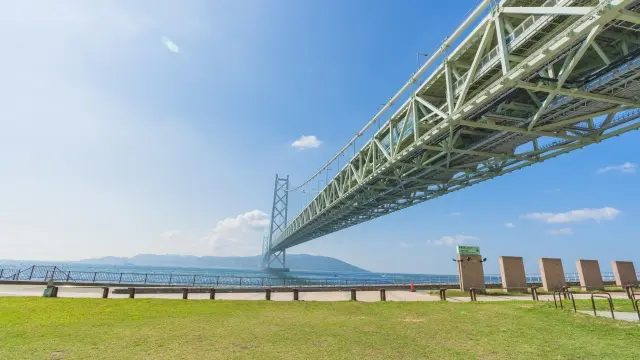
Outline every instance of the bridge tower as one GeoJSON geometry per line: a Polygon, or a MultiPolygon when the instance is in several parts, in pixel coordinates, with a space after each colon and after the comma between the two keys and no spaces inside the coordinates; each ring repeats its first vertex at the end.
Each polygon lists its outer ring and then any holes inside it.
{"type": "Polygon", "coordinates": [[[287,222],[288,199],[289,181],[289,176],[281,178],[277,173],[276,175],[274,189],[273,202],[269,229],[269,233],[263,238],[262,269],[270,271],[286,272],[290,270],[285,266],[286,250],[276,251],[272,251],[272,240],[276,238],[286,228],[287,222]]]}

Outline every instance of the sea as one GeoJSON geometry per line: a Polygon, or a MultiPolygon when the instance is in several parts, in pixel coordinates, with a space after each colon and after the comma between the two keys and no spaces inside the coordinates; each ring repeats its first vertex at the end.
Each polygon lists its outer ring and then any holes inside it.
{"type": "Polygon", "coordinates": [[[0,269],[4,274],[1,278],[6,278],[7,274],[14,273],[18,270],[24,270],[33,266],[40,267],[57,267],[60,271],[75,274],[86,274],[85,278],[91,278],[90,274],[99,273],[98,278],[103,278],[108,275],[114,279],[119,274],[125,274],[125,277],[131,279],[133,275],[140,275],[135,278],[148,274],[150,277],[157,278],[171,276],[172,279],[185,278],[203,278],[244,279],[247,284],[252,280],[254,284],[260,279],[284,280],[291,284],[298,283],[320,284],[325,283],[331,285],[380,284],[441,283],[458,283],[458,275],[416,274],[360,272],[303,271],[299,270],[282,273],[269,273],[256,269],[201,268],[191,267],[148,266],[128,265],[116,265],[94,264],[71,262],[60,262],[12,261],[0,260],[0,269]]]}

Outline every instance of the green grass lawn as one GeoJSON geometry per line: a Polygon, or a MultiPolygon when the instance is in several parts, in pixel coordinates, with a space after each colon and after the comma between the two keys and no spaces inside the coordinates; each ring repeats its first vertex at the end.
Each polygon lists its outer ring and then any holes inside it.
{"type": "Polygon", "coordinates": [[[541,354],[546,358],[640,358],[640,325],[557,310],[549,303],[535,303],[526,301],[473,303],[419,302],[292,302],[137,299],[78,299],[12,298],[0,298],[0,359],[321,359],[414,359],[435,358],[493,359],[536,358],[541,354]]]}

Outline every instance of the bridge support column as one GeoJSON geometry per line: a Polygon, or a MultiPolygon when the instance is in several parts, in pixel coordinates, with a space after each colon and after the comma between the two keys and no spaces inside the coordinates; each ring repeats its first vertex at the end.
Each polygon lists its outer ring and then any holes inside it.
{"type": "Polygon", "coordinates": [[[263,238],[262,267],[265,271],[282,272],[287,272],[290,270],[286,266],[286,249],[278,251],[273,251],[273,240],[285,230],[287,223],[288,200],[289,184],[289,177],[281,178],[276,174],[271,218],[269,230],[269,234],[263,238]]]}

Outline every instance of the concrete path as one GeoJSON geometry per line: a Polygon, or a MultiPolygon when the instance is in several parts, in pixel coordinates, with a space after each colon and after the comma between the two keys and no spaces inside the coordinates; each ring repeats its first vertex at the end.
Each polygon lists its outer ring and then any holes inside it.
{"type": "MultiPolygon", "coordinates": [[[[299,292],[299,301],[350,301],[350,291],[328,291],[326,292],[299,292]]],[[[0,285],[0,297],[7,296],[42,296],[45,286],[41,285],[0,285]]],[[[58,296],[62,298],[101,298],[103,289],[99,287],[91,288],[87,287],[61,286],[58,291],[58,296]]],[[[387,301],[439,301],[439,296],[429,294],[423,291],[414,292],[404,291],[389,291],[385,292],[387,301]]],[[[265,292],[256,293],[216,293],[216,300],[265,300],[265,292]]],[[[477,296],[477,301],[506,301],[531,300],[531,295],[507,295],[477,296]]],[[[380,301],[380,291],[357,291],[357,300],[364,302],[375,302],[380,301]]],[[[137,293],[136,298],[182,299],[182,293],[162,294],[151,294],[137,293]]],[[[271,297],[272,301],[291,301],[294,293],[288,292],[273,292],[271,297]]],[[[195,300],[209,300],[209,293],[189,293],[188,298],[195,300]]],[[[470,302],[469,296],[455,297],[448,296],[447,300],[451,302],[470,302]]],[[[112,287],[108,298],[128,298],[128,294],[113,294],[112,287]]],[[[637,317],[636,313],[621,313],[620,318],[625,320],[630,317],[637,317]]],[[[553,301],[553,295],[540,295],[539,300],[544,301],[553,301]]],[[[590,299],[589,294],[574,294],[575,299],[590,299]]],[[[625,293],[616,293],[611,296],[617,298],[627,298],[625,293]]],[[[598,312],[599,316],[611,316],[608,312],[598,312]]],[[[586,311],[585,313],[593,313],[586,311]]]]}
{"type": "MultiPolygon", "coordinates": [[[[637,313],[627,312],[622,312],[614,311],[615,319],[617,320],[621,320],[633,322],[637,322],[640,321],[638,317],[637,313]]],[[[608,311],[599,311],[596,316],[600,317],[611,318],[611,313],[608,311]]],[[[589,311],[579,310],[578,312],[589,315],[594,316],[593,312],[589,311]]]]}

